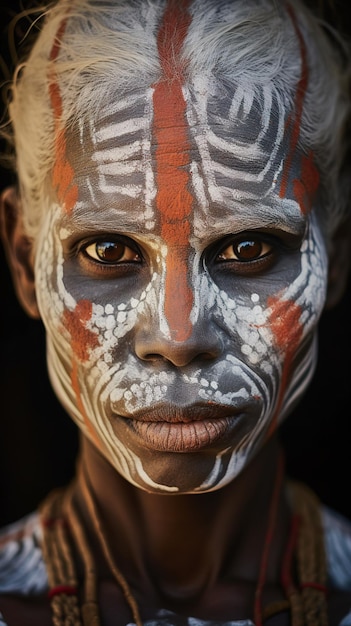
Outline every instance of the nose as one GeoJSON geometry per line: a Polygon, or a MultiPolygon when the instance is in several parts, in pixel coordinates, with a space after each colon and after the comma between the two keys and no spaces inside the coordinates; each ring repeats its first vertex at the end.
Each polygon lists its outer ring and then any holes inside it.
{"type": "Polygon", "coordinates": [[[167,361],[178,367],[184,367],[194,361],[214,360],[221,354],[223,347],[219,328],[213,323],[209,309],[206,305],[208,290],[203,285],[199,274],[193,270],[199,264],[189,252],[187,247],[171,245],[168,249],[164,271],[161,266],[158,277],[154,284],[153,296],[149,300],[137,327],[135,337],[135,353],[140,359],[150,361],[167,361]],[[190,285],[189,281],[189,275],[193,277],[190,285]],[[198,293],[195,304],[195,293],[198,293]]]}
{"type": "Polygon", "coordinates": [[[219,329],[214,326],[212,322],[203,319],[197,321],[193,328],[191,333],[184,339],[180,341],[175,340],[172,336],[164,331],[157,322],[157,317],[153,316],[147,323],[142,324],[136,331],[135,342],[135,352],[138,358],[145,361],[167,361],[177,367],[184,367],[193,362],[209,361],[214,360],[219,357],[223,350],[223,346],[222,339],[219,333],[219,329]]]}

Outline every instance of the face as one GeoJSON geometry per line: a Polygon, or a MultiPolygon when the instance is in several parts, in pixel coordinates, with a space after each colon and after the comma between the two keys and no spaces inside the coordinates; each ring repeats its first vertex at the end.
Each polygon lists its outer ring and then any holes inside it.
{"type": "MultiPolygon", "coordinates": [[[[80,428],[128,481],[152,493],[190,493],[210,491],[226,485],[245,467],[296,402],[311,378],[315,359],[315,329],[324,304],[327,268],[325,249],[315,211],[318,204],[318,175],[311,153],[303,154],[297,144],[302,106],[301,87],[295,103],[295,116],[290,115],[276,93],[264,87],[255,92],[201,77],[188,86],[179,74],[170,87],[167,75],[147,90],[133,91],[101,113],[97,122],[82,122],[80,128],[70,134],[58,130],[53,183],[59,202],[50,208],[38,242],[35,273],[39,307],[47,332],[49,373],[57,395],[80,428]]],[[[59,100],[52,96],[54,110],[59,100]]]]}
{"type": "Polygon", "coordinates": [[[149,491],[190,493],[216,489],[228,483],[237,475],[275,429],[302,392],[313,370],[315,329],[324,302],[326,267],[324,246],[312,206],[316,175],[311,157],[289,156],[291,147],[286,132],[286,120],[278,101],[267,96],[262,116],[249,92],[199,83],[185,93],[183,123],[168,127],[159,113],[154,90],[135,92],[101,115],[98,124],[83,124],[78,134],[67,137],[56,166],[67,173],[60,203],[51,207],[38,244],[36,274],[39,307],[47,329],[49,369],[54,388],[65,407],[85,433],[127,480],[149,491]],[[62,161],[63,152],[71,157],[62,161]]]}

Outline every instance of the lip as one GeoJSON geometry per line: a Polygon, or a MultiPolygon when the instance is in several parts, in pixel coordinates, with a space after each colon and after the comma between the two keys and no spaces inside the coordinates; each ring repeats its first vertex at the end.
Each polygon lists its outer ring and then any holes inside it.
{"type": "Polygon", "coordinates": [[[138,438],[142,440],[143,445],[155,450],[163,451],[184,452],[194,451],[213,446],[217,442],[225,437],[235,428],[243,413],[240,409],[221,405],[206,405],[198,404],[186,407],[162,405],[139,411],[127,416],[122,416],[125,421],[138,438]]]}

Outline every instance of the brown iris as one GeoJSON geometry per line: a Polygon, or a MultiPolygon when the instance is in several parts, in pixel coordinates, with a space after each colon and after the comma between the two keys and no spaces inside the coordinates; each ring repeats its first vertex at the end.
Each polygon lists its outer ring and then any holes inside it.
{"type": "Polygon", "coordinates": [[[233,243],[222,251],[218,256],[219,260],[251,261],[261,258],[271,251],[271,245],[258,239],[244,239],[233,243]]]}
{"type": "Polygon", "coordinates": [[[128,262],[140,262],[140,256],[137,251],[128,246],[123,242],[108,240],[100,240],[85,246],[84,251],[86,256],[100,262],[107,264],[114,264],[128,262]]]}

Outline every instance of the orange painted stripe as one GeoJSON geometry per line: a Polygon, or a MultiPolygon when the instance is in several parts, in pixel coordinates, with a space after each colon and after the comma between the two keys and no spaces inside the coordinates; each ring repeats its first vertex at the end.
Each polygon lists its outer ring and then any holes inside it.
{"type": "Polygon", "coordinates": [[[67,329],[71,336],[71,343],[73,354],[72,359],[71,382],[76,398],[77,407],[83,419],[90,437],[100,450],[101,445],[95,429],[92,424],[87,414],[83,401],[81,393],[79,377],[79,363],[88,362],[90,351],[99,345],[98,336],[86,327],[87,323],[91,318],[92,312],[92,303],[88,300],[79,300],[76,305],[74,311],[64,310],[62,317],[62,323],[65,329],[67,329]]]}
{"type": "Polygon", "coordinates": [[[99,450],[101,450],[101,443],[98,437],[96,430],[90,420],[88,416],[82,399],[79,380],[78,362],[73,360],[71,375],[71,380],[72,388],[76,396],[77,407],[79,411],[91,439],[99,450]]]}
{"type": "Polygon", "coordinates": [[[294,121],[293,123],[290,115],[287,121],[287,129],[292,125],[289,153],[284,168],[279,196],[282,198],[286,196],[288,181],[293,159],[300,133],[303,105],[308,83],[308,71],[306,46],[297,22],[296,17],[291,7],[289,5],[287,9],[293,24],[297,36],[299,41],[301,58],[301,76],[298,83],[296,93],[295,112],[294,121]]]}
{"type": "Polygon", "coordinates": [[[291,300],[280,300],[279,297],[273,296],[267,300],[268,307],[272,307],[272,311],[269,320],[269,324],[273,334],[275,344],[284,354],[284,360],[277,406],[268,431],[268,437],[276,430],[277,422],[283,402],[285,393],[291,377],[291,370],[294,358],[301,341],[303,329],[300,319],[302,311],[300,306],[291,300]]]}
{"type": "Polygon", "coordinates": [[[74,310],[72,311],[65,309],[62,315],[62,322],[64,326],[70,334],[71,338],[71,344],[73,352],[78,360],[82,362],[87,361],[89,357],[89,352],[99,345],[99,341],[97,335],[86,326],[87,322],[91,319],[92,313],[92,303],[88,300],[82,300],[84,299],[78,301],[74,310]]]}
{"type": "MultiPolygon", "coordinates": [[[[54,67],[52,67],[50,74],[49,92],[51,104],[54,113],[55,133],[55,159],[52,180],[53,186],[56,191],[59,202],[64,206],[67,212],[71,211],[78,199],[78,186],[73,184],[74,175],[74,171],[67,158],[66,141],[65,131],[61,127],[60,122],[62,115],[62,99],[55,72],[54,67]]],[[[57,58],[59,53],[61,41],[65,31],[67,19],[64,19],[61,23],[56,35],[55,40],[50,55],[50,61],[54,62],[57,58]]]]}
{"type": "Polygon", "coordinates": [[[168,0],[158,35],[158,49],[163,76],[154,87],[153,103],[154,109],[153,132],[156,145],[156,179],[157,187],[156,206],[160,217],[161,233],[167,244],[168,250],[166,262],[165,297],[165,314],[172,337],[177,341],[183,341],[190,336],[192,329],[190,318],[194,297],[188,281],[190,220],[193,207],[193,197],[189,189],[190,175],[189,169],[190,159],[190,151],[189,130],[186,118],[186,104],[182,91],[184,76],[184,68],[180,59],[181,49],[192,18],[187,11],[189,0],[168,0]]]}
{"type": "Polygon", "coordinates": [[[320,182],[320,174],[314,162],[314,156],[312,150],[310,150],[308,155],[302,157],[301,164],[301,174],[300,179],[295,179],[293,182],[294,195],[301,208],[301,210],[304,215],[308,215],[312,208],[314,199],[318,190],[320,182]]]}

